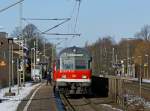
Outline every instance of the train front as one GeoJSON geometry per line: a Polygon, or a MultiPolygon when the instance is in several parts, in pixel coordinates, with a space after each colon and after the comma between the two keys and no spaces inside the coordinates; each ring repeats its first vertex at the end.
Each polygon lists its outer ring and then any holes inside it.
{"type": "Polygon", "coordinates": [[[60,92],[62,92],[66,94],[88,94],[90,90],[91,80],[91,57],[87,51],[85,49],[77,47],[69,47],[71,48],[67,48],[60,52],[59,57],[58,61],[57,59],[55,70],[56,69],[54,72],[54,79],[56,82],[56,84],[60,92]]]}

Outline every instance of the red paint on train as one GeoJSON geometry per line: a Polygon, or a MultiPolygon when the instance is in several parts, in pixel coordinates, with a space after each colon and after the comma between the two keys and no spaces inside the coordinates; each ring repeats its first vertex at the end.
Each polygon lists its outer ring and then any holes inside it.
{"type": "Polygon", "coordinates": [[[55,71],[54,72],[53,77],[55,81],[58,79],[91,79],[91,70],[57,70],[55,71]]]}

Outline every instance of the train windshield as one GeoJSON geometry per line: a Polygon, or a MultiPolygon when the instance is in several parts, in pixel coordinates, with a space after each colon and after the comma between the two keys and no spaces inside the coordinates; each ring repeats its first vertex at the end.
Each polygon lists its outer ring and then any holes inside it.
{"type": "Polygon", "coordinates": [[[73,58],[63,58],[62,61],[61,65],[61,69],[68,70],[73,70],[74,68],[74,62],[73,58]]]}
{"type": "Polygon", "coordinates": [[[88,64],[86,59],[82,58],[76,58],[75,61],[75,69],[78,70],[83,69],[87,69],[88,67],[88,65],[86,64],[88,64]]]}
{"type": "Polygon", "coordinates": [[[67,70],[77,70],[88,69],[89,68],[88,65],[89,67],[88,63],[89,65],[88,59],[87,59],[84,57],[63,57],[62,59],[61,57],[60,64],[60,69],[67,70]]]}

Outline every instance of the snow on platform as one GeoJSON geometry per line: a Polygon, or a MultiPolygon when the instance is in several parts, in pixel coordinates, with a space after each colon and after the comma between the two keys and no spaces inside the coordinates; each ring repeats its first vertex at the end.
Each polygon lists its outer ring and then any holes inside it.
{"type": "Polygon", "coordinates": [[[20,88],[19,93],[18,95],[18,88],[19,87],[15,86],[11,88],[12,92],[15,92],[16,94],[16,96],[4,96],[7,91],[8,93],[9,88],[6,88],[0,89],[0,99],[2,99],[2,103],[0,103],[0,111],[16,111],[18,106],[22,99],[26,97],[31,91],[33,89],[40,84],[32,85],[32,83],[27,83],[26,82],[25,87],[20,88]]]}
{"type": "Polygon", "coordinates": [[[146,83],[150,83],[150,79],[143,79],[142,81],[146,83]]]}
{"type": "MultiPolygon", "coordinates": [[[[150,79],[142,79],[142,82],[146,83],[150,83],[150,79]]],[[[137,81],[138,81],[138,78],[131,78],[128,80],[137,81]]]]}

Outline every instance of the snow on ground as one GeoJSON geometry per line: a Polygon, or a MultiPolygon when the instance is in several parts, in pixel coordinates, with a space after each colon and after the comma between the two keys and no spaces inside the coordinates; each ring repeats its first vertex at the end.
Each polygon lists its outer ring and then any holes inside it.
{"type": "MultiPolygon", "coordinates": [[[[127,107],[134,106],[135,106],[135,108],[142,105],[144,109],[149,109],[145,111],[149,111],[150,107],[150,101],[146,101],[145,99],[138,96],[132,95],[125,94],[127,95],[125,95],[127,98],[127,107]]],[[[111,111],[122,111],[124,110],[115,108],[111,105],[106,104],[102,104],[103,107],[110,110],[111,108],[111,111]]]]}
{"type": "Polygon", "coordinates": [[[112,107],[112,105],[104,104],[101,105],[106,108],[107,108],[112,111],[123,111],[123,110],[112,107]]]}
{"type": "MultiPolygon", "coordinates": [[[[142,79],[142,82],[146,83],[150,83],[150,79],[142,79]]],[[[138,81],[138,78],[131,78],[128,80],[138,81]]]]}
{"type": "Polygon", "coordinates": [[[138,96],[132,95],[128,95],[127,99],[128,103],[126,104],[131,105],[132,104],[137,105],[137,106],[142,104],[144,108],[150,108],[150,101],[146,101],[145,99],[138,96]]]}
{"type": "Polygon", "coordinates": [[[150,79],[143,79],[142,81],[146,83],[150,83],[150,79]]]}
{"type": "Polygon", "coordinates": [[[25,87],[20,88],[19,93],[18,95],[18,88],[19,87],[15,86],[11,88],[13,93],[14,91],[16,94],[16,96],[7,96],[9,97],[4,96],[7,91],[8,93],[9,88],[6,88],[0,89],[0,99],[4,100],[2,102],[1,104],[0,102],[0,111],[16,111],[17,108],[22,99],[26,97],[31,91],[33,89],[40,84],[32,85],[32,83],[27,83],[26,82],[25,87]]]}

